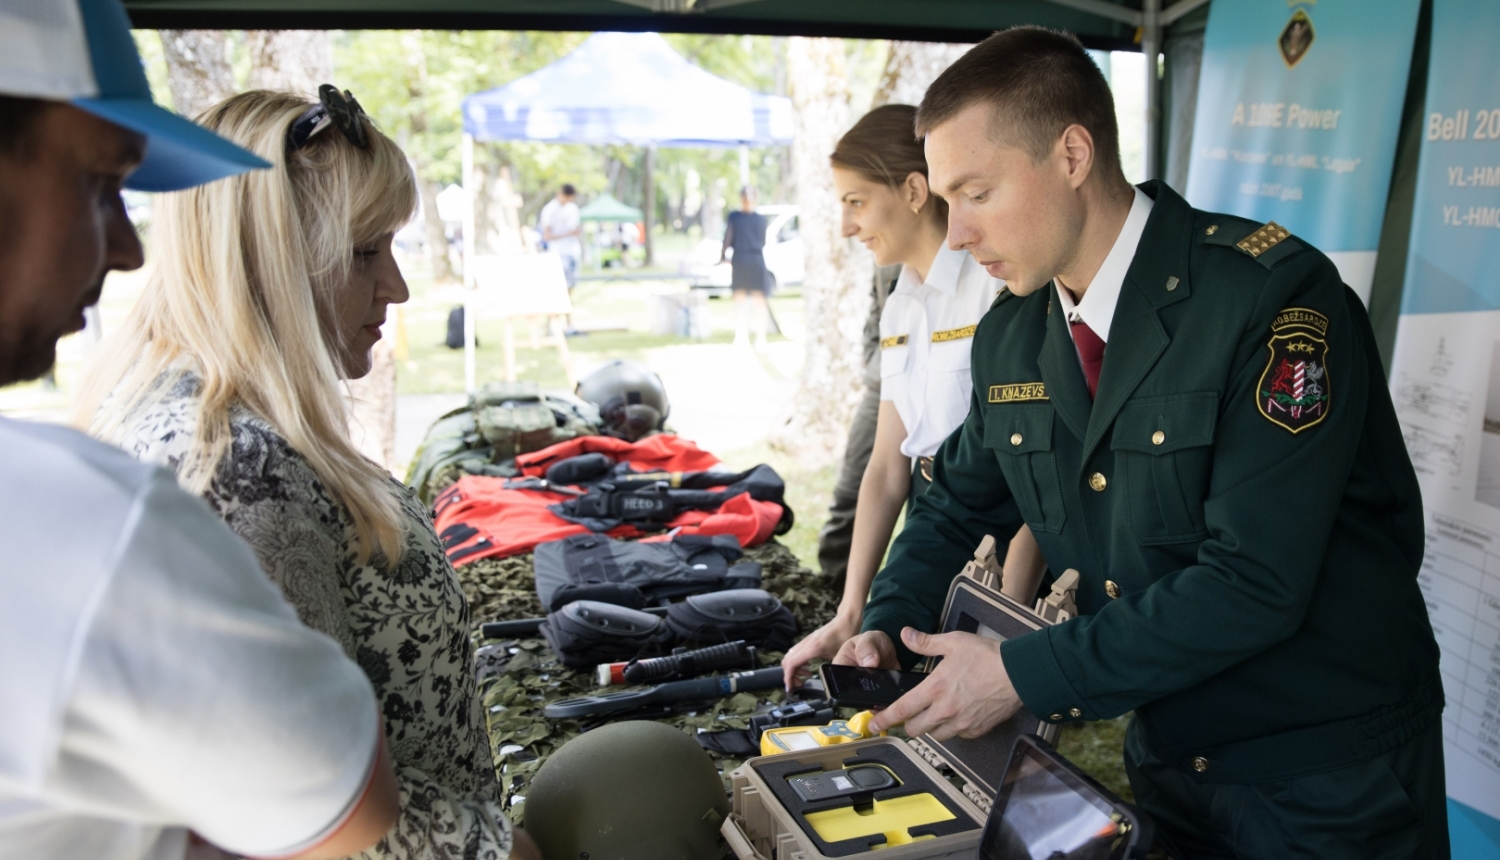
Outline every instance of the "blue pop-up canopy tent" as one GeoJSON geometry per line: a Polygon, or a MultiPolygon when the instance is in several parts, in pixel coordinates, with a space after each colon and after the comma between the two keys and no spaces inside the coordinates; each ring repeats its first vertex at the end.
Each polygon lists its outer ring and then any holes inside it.
{"type": "MultiPolygon", "coordinates": [[[[794,136],[793,110],[789,98],[758,93],[713,75],[680,56],[658,33],[595,32],[567,57],[506,85],[466,97],[462,103],[464,189],[473,190],[473,142],[523,140],[571,144],[626,144],[646,147],[646,250],[650,258],[650,223],[654,199],[650,176],[652,148],[659,146],[686,147],[740,147],[742,182],[748,182],[748,147],[791,143],[794,136]]],[[[474,259],[474,229],[472,204],[467,209],[464,230],[465,260],[474,259]]],[[[472,332],[466,316],[466,377],[472,390],[474,376],[472,332]]],[[[465,265],[465,286],[472,286],[472,266],[465,265]]]]}
{"type": "Polygon", "coordinates": [[[527,140],[561,143],[712,147],[789,144],[794,134],[792,107],[788,98],[757,93],[710,74],[678,54],[656,33],[596,33],[566,57],[542,69],[499,88],[469,96],[463,100],[463,130],[477,140],[527,140]]]}

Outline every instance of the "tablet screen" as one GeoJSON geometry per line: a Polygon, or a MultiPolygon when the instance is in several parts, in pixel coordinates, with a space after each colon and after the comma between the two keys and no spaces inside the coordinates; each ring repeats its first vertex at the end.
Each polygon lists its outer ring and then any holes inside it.
{"type": "Polygon", "coordinates": [[[1112,807],[1069,772],[1054,765],[1031,746],[1018,746],[1018,762],[1014,763],[997,798],[981,849],[981,860],[1110,860],[1121,832],[1112,807]]]}

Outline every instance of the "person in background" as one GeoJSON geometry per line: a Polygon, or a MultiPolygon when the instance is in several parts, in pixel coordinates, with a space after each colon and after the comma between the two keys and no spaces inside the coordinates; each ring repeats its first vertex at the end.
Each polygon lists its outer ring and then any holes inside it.
{"type": "MultiPolygon", "coordinates": [[[[810,660],[833,657],[847,640],[859,633],[869,588],[883,560],[902,507],[921,494],[931,479],[934,453],[968,414],[973,395],[969,358],[976,325],[1004,287],[966,253],[946,248],[947,206],[928,186],[926,158],[912,131],[916,108],[908,105],[884,105],[863,116],[841,139],[830,158],[841,205],[843,236],[856,238],[874,253],[878,266],[901,264],[901,272],[880,319],[880,401],[873,449],[860,484],[843,595],[836,617],[794,646],[782,660],[788,688],[796,686],[810,660]]],[[[1004,593],[1029,606],[1045,566],[1030,532],[1023,528],[1012,540],[1005,560],[1004,593]]]]}
{"type": "MultiPolygon", "coordinates": [[[[371,683],[333,640],[302,625],[246,547],[202,502],[179,489],[171,475],[68,428],[0,419],[0,723],[0,858],[7,860],[168,860],[239,855],[333,859],[374,845],[397,817],[398,791],[371,683]]],[[[153,104],[125,13],[115,0],[56,0],[48,3],[0,3],[0,328],[0,386],[40,377],[55,363],[57,339],[84,327],[84,310],[99,300],[107,272],[141,267],[144,255],[121,198],[121,188],[171,192],[268,164],[153,104]]]]}
{"type": "Polygon", "coordinates": [[[271,162],[272,169],[159,200],[154,232],[165,253],[126,323],[98,348],[109,360],[91,367],[79,397],[76,420],[144,460],[169,466],[184,487],[199,495],[247,542],[307,625],[336,639],[369,675],[387,722],[402,800],[399,819],[365,858],[535,858],[535,847],[509,824],[502,810],[474,675],[467,603],[422,503],[380,466],[360,455],[350,438],[342,381],[365,376],[389,305],[407,301],[408,290],[390,250],[394,233],[413,216],[418,198],[408,159],[368,118],[352,95],[325,84],[315,104],[295,95],[252,90],[207,109],[200,121],[271,162]]]}
{"type": "Polygon", "coordinates": [[[740,192],[741,210],[729,213],[721,253],[721,263],[733,252],[731,263],[731,287],[736,309],[736,333],[734,343],[741,346],[748,344],[747,331],[753,329],[755,336],[755,349],[765,349],[769,311],[766,301],[773,279],[766,266],[763,252],[766,243],[767,219],[754,210],[755,192],[750,186],[743,186],[740,192]]]}
{"type": "Polygon", "coordinates": [[[819,533],[817,555],[820,572],[834,589],[842,590],[845,582],[854,529],[858,498],[863,476],[873,450],[881,396],[879,352],[880,318],[887,298],[900,274],[900,264],[877,267],[872,279],[870,311],[866,320],[862,339],[864,366],[861,398],[851,421],[826,520],[819,533]]]}
{"type": "Polygon", "coordinates": [[[570,184],[563,184],[555,197],[543,207],[539,219],[541,234],[547,249],[558,255],[563,263],[564,272],[569,291],[575,286],[582,253],[581,238],[581,212],[576,202],[576,188],[570,184]]]}

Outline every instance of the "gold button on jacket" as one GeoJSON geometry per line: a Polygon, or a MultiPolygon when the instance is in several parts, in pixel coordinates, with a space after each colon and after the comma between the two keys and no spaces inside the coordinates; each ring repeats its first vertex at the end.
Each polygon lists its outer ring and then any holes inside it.
{"type": "Polygon", "coordinates": [[[1112,599],[1116,599],[1121,595],[1121,590],[1117,584],[1111,580],[1106,580],[1104,587],[1106,594],[1112,599]]]}
{"type": "Polygon", "coordinates": [[[1208,772],[1210,765],[1207,759],[1201,756],[1193,758],[1192,765],[1195,771],[1201,773],[1208,772]]]}
{"type": "Polygon", "coordinates": [[[1088,478],[1089,486],[1094,490],[1100,492],[1106,489],[1107,483],[1105,476],[1101,473],[1095,472],[1088,478]]]}

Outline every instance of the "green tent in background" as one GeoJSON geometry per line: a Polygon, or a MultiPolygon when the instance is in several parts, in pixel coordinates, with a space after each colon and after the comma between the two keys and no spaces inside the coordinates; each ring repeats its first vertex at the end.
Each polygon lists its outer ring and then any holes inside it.
{"type": "Polygon", "coordinates": [[[603,193],[580,210],[581,219],[586,222],[640,222],[644,217],[642,210],[626,205],[607,193],[603,193]]]}

